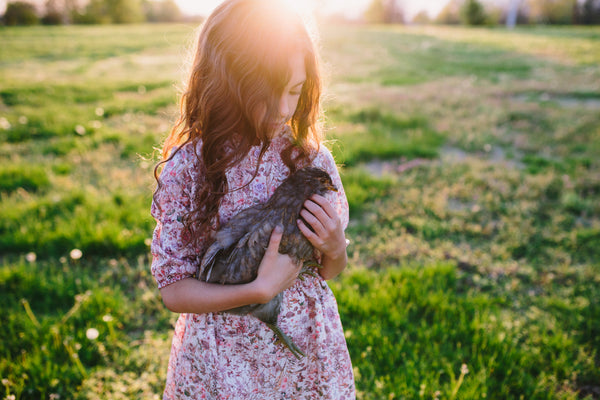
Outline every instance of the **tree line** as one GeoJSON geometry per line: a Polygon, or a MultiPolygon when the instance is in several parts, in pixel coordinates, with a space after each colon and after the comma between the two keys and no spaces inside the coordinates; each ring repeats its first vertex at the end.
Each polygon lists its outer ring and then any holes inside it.
{"type": "Polygon", "coordinates": [[[74,24],[97,24],[155,22],[174,22],[183,20],[183,15],[174,0],[90,0],[84,3],[77,0],[47,0],[41,9],[28,1],[8,1],[6,10],[2,18],[3,24],[7,26],[44,24],[49,25],[74,24]]]}
{"type": "Polygon", "coordinates": [[[449,0],[439,13],[433,17],[429,16],[424,10],[408,20],[404,12],[401,0],[373,0],[365,13],[365,19],[372,23],[409,23],[426,24],[430,23],[447,24],[481,25],[516,24],[600,24],[600,0],[511,0],[504,6],[499,6],[488,0],[449,0]]]}
{"type": "MultiPolygon", "coordinates": [[[[407,20],[401,0],[372,0],[364,15],[366,21],[372,23],[425,23],[478,25],[517,24],[600,24],[600,0],[511,0],[503,7],[496,6],[489,0],[449,0],[436,17],[431,17],[424,11],[407,20]]],[[[174,0],[88,0],[84,3],[80,0],[47,0],[42,10],[25,0],[8,1],[5,13],[0,21],[6,25],[31,25],[40,23],[52,25],[61,24],[94,24],[156,22],[171,22],[182,21],[184,17],[174,0]]]]}

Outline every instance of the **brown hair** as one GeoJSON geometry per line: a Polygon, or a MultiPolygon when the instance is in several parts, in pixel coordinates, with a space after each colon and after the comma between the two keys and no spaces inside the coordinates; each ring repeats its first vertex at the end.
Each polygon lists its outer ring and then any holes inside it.
{"type": "MultiPolygon", "coordinates": [[[[283,161],[292,172],[309,161],[320,141],[318,122],[320,111],[321,83],[318,57],[314,43],[301,17],[275,0],[225,0],[206,20],[200,32],[188,81],[181,98],[180,116],[163,145],[161,162],[156,166],[154,174],[158,184],[155,194],[161,189],[159,174],[160,166],[168,161],[186,144],[192,143],[195,149],[201,148],[201,154],[197,154],[202,169],[190,212],[182,220],[192,242],[211,228],[219,227],[218,211],[221,200],[227,192],[238,188],[228,188],[225,171],[242,160],[252,146],[261,145],[258,164],[269,146],[272,134],[270,124],[279,118],[278,103],[291,76],[289,60],[294,53],[303,52],[306,77],[294,115],[289,123],[294,140],[281,154],[283,161]]],[[[257,165],[253,180],[259,170],[257,165]]]]}

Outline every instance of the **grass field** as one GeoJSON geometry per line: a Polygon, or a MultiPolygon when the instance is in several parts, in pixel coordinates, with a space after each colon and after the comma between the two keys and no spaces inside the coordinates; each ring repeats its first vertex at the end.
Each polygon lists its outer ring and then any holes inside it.
{"type": "MultiPolygon", "coordinates": [[[[339,163],[351,207],[349,266],[344,274],[330,283],[337,297],[354,368],[359,399],[599,399],[600,395],[600,57],[600,28],[524,28],[515,30],[430,27],[323,27],[322,32],[323,57],[327,68],[326,122],[328,143],[339,163]]],[[[154,224],[149,215],[156,152],[177,113],[177,91],[184,77],[186,51],[194,36],[194,27],[182,25],[0,28],[0,321],[0,374],[4,399],[120,399],[159,398],[164,382],[174,315],[164,308],[149,269],[148,244],[154,224]]]]}

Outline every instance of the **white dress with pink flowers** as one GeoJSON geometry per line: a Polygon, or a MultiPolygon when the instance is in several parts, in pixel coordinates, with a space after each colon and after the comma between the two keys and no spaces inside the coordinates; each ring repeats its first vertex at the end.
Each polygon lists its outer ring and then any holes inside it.
{"type": "MultiPolygon", "coordinates": [[[[305,281],[298,279],[294,285],[285,291],[278,325],[307,356],[297,360],[289,350],[276,340],[272,331],[262,322],[252,316],[239,316],[225,313],[181,314],[176,323],[163,399],[356,399],[352,367],[334,295],[325,281],[319,277],[306,276],[305,281]]],[[[205,249],[182,245],[184,230],[180,219],[189,210],[198,177],[198,161],[192,144],[187,144],[165,166],[161,175],[162,188],[156,195],[151,209],[157,223],[152,242],[152,272],[160,288],[193,275],[205,249]]],[[[284,135],[274,139],[264,155],[257,176],[247,187],[224,195],[219,213],[221,223],[226,223],[231,217],[247,207],[266,201],[290,172],[279,156],[290,140],[284,135]]],[[[339,191],[326,196],[337,211],[345,228],[348,222],[348,204],[335,163],[329,151],[323,145],[311,165],[328,171],[339,191]]],[[[260,148],[253,147],[241,163],[227,172],[229,188],[238,188],[249,182],[255,171],[260,148]]]]}

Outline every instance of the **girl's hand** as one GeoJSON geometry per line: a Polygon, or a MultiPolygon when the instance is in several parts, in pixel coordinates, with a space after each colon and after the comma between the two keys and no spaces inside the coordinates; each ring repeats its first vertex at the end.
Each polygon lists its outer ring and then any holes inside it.
{"type": "Polygon", "coordinates": [[[283,230],[279,225],[273,231],[271,235],[270,241],[262,260],[257,273],[257,277],[253,283],[256,287],[259,303],[266,303],[282,291],[292,286],[295,282],[301,269],[302,265],[294,263],[290,256],[278,253],[279,245],[282,238],[283,230]]]}
{"type": "Polygon", "coordinates": [[[315,248],[320,251],[323,255],[333,260],[337,260],[346,257],[346,241],[344,231],[338,214],[325,197],[315,194],[304,203],[304,207],[300,213],[301,217],[309,224],[312,230],[300,219],[297,222],[299,229],[315,248]]]}

